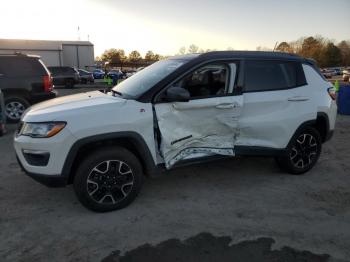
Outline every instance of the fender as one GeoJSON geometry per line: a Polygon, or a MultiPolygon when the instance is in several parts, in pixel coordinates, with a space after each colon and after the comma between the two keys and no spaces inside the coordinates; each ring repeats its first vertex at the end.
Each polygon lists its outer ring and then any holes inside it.
{"type": "Polygon", "coordinates": [[[143,159],[140,159],[141,163],[144,167],[146,174],[151,174],[157,171],[157,167],[152,156],[150,151],[146,143],[142,137],[138,133],[130,131],[125,131],[121,132],[117,132],[101,134],[87,137],[81,139],[76,141],[72,146],[67,156],[62,170],[61,175],[67,178],[70,178],[73,165],[79,151],[82,147],[94,143],[114,140],[115,139],[126,139],[130,141],[134,145],[138,152],[137,151],[138,155],[143,159]]]}

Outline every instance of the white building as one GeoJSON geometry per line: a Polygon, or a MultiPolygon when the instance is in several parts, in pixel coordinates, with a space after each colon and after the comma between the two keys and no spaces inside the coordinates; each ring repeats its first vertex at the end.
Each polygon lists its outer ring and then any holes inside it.
{"type": "Polygon", "coordinates": [[[10,53],[18,52],[26,54],[39,55],[46,66],[69,66],[86,69],[91,68],[94,64],[94,47],[92,43],[88,41],[59,41],[37,40],[26,40],[4,39],[0,39],[0,54],[6,54],[10,53]]]}

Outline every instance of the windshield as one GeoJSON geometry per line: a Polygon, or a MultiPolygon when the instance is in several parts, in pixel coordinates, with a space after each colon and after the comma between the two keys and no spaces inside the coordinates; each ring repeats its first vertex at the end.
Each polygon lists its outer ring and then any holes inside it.
{"type": "Polygon", "coordinates": [[[171,59],[169,60],[165,60],[157,62],[143,69],[124,81],[113,88],[114,91],[121,93],[123,97],[136,97],[147,91],[164,78],[176,70],[180,66],[186,61],[181,60],[177,60],[171,59]]]}

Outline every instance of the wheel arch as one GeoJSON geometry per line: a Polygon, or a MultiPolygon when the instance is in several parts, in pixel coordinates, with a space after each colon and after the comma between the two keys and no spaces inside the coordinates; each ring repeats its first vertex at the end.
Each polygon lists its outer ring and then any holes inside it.
{"type": "Polygon", "coordinates": [[[75,142],[71,148],[67,156],[62,170],[61,175],[66,177],[68,183],[72,183],[74,178],[75,172],[81,160],[82,160],[88,155],[92,152],[107,146],[111,147],[116,146],[121,146],[127,149],[134,154],[139,160],[142,166],[144,174],[147,176],[151,175],[157,168],[154,161],[150,151],[144,139],[138,133],[129,131],[131,132],[120,132],[101,134],[83,138],[75,142]]]}
{"type": "Polygon", "coordinates": [[[327,114],[323,112],[318,112],[317,115],[316,119],[312,120],[309,120],[304,122],[298,127],[289,141],[287,148],[291,144],[293,140],[298,134],[300,132],[304,129],[308,127],[312,127],[316,129],[320,134],[322,141],[323,142],[327,141],[327,139],[329,132],[329,120],[327,114]]]}
{"type": "Polygon", "coordinates": [[[30,97],[30,92],[28,90],[21,88],[10,88],[6,89],[2,89],[4,96],[5,100],[6,98],[15,96],[18,97],[28,100],[29,103],[30,97]]]}

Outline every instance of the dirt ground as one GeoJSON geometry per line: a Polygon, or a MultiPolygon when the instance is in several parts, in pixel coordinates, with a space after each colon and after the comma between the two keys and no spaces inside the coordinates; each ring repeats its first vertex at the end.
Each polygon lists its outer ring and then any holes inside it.
{"type": "MultiPolygon", "coordinates": [[[[179,261],[189,261],[183,255],[203,261],[227,261],[223,254],[238,261],[350,261],[350,116],[338,116],[334,138],[323,146],[323,152],[317,165],[309,172],[302,176],[293,176],[281,172],[271,158],[239,158],[176,169],[156,178],[147,180],[140,195],[133,204],[123,210],[100,214],[91,212],[80,205],[75,196],[71,186],[64,188],[48,188],[36,182],[21,172],[15,158],[12,142],[14,126],[10,126],[8,134],[0,139],[0,261],[179,261]],[[150,260],[141,260],[147,256],[150,260]]],[[[66,90],[57,90],[62,94],[66,90]]]]}

